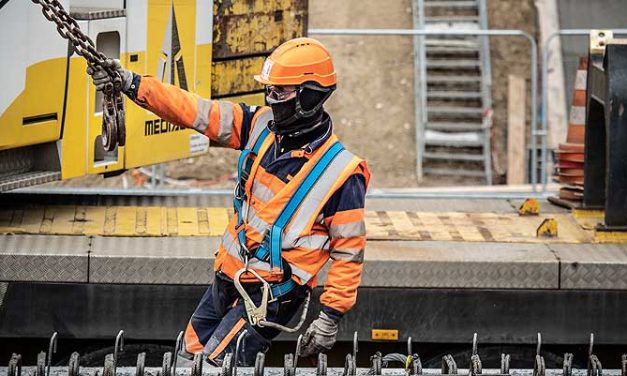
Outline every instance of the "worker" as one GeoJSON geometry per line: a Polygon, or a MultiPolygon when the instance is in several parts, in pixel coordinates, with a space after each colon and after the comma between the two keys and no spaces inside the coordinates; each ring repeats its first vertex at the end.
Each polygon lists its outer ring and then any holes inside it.
{"type": "MultiPolygon", "coordinates": [[[[322,309],[303,335],[300,355],[306,357],[330,350],[335,342],[341,317],[354,306],[361,278],[365,244],[364,201],[370,175],[366,162],[347,151],[339,142],[330,117],[322,106],[336,88],[336,74],[329,51],[318,41],[310,38],[297,38],[283,43],[266,59],[261,72],[253,78],[264,85],[267,106],[256,106],[206,99],[149,76],[141,76],[124,69],[117,60],[107,60],[108,66],[120,74],[124,93],[136,103],[171,123],[196,130],[221,146],[242,150],[238,166],[238,178],[234,198],[234,213],[221,240],[214,264],[215,279],[202,297],[185,330],[183,356],[190,358],[201,351],[211,365],[221,365],[225,355],[234,351],[237,339],[244,329],[248,331],[244,348],[237,356],[238,364],[249,366],[255,362],[256,353],[268,351],[272,339],[281,332],[277,328],[252,322],[246,311],[246,295],[258,306],[267,303],[266,321],[286,326],[297,313],[313,287],[317,285],[317,275],[328,260],[332,260],[320,300],[322,309]],[[261,288],[266,281],[272,289],[265,302],[261,288]],[[237,282],[241,282],[246,294],[237,290],[237,282]]],[[[87,69],[99,91],[112,79],[103,69],[87,69]]]]}

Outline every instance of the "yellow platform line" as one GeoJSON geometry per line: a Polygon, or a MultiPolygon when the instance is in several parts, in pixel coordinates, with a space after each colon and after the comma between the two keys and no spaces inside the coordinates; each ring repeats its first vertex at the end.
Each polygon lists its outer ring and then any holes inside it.
{"type": "MultiPolygon", "coordinates": [[[[374,240],[421,240],[487,242],[562,243],[627,242],[627,234],[605,233],[595,232],[591,225],[598,217],[587,215],[556,214],[533,216],[519,216],[515,213],[500,214],[496,213],[424,212],[397,211],[366,211],[367,238],[374,240]],[[558,221],[558,238],[536,238],[536,228],[549,216],[558,221]]],[[[49,206],[10,210],[0,210],[0,234],[28,234],[124,236],[134,237],[175,236],[221,236],[234,213],[231,208],[201,207],[180,207],[176,208],[127,206],[100,207],[92,206],[49,206]]]]}

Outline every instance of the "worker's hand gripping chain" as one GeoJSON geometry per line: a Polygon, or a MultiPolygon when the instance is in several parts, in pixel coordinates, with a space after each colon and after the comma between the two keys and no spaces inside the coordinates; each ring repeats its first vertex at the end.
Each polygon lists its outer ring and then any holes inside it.
{"type": "Polygon", "coordinates": [[[124,146],[125,142],[125,121],[124,102],[122,96],[122,79],[119,73],[108,64],[106,64],[107,58],[104,54],[96,50],[94,42],[82,32],[77,22],[67,12],[58,0],[31,0],[41,6],[43,15],[50,21],[54,22],[60,35],[71,42],[77,54],[85,58],[89,67],[101,69],[107,72],[112,79],[113,83],[104,86],[102,137],[103,145],[106,151],[113,151],[117,145],[124,146]]]}

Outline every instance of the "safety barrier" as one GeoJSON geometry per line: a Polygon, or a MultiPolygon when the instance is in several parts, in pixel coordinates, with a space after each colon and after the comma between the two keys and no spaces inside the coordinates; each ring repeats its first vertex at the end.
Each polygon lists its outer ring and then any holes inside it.
{"type": "Polygon", "coordinates": [[[104,368],[80,366],[80,356],[78,352],[72,353],[67,367],[52,367],[52,355],[57,352],[58,336],[56,332],[51,336],[47,353],[43,351],[38,354],[36,366],[23,367],[21,354],[13,354],[6,368],[0,368],[0,375],[13,376],[21,376],[22,372],[35,376],[96,376],[100,374],[104,376],[128,375],[143,376],[149,375],[172,376],[184,375],[195,376],[209,375],[234,376],[241,374],[256,376],[273,375],[294,376],[298,373],[302,375],[321,376],[334,375],[338,376],[377,375],[432,375],[437,376],[465,374],[472,376],[487,374],[494,376],[571,376],[575,375],[600,376],[627,376],[627,354],[621,355],[621,369],[603,369],[598,356],[594,354],[594,334],[590,335],[586,370],[573,369],[573,354],[567,352],[564,356],[561,369],[547,369],[542,354],[542,338],[540,333],[537,334],[537,342],[536,353],[533,360],[534,369],[516,369],[509,366],[523,359],[514,359],[508,354],[500,353],[500,367],[496,369],[484,369],[478,350],[477,332],[473,334],[470,361],[467,369],[459,368],[453,356],[449,354],[443,356],[440,369],[424,369],[419,354],[412,352],[412,338],[407,338],[407,350],[406,354],[396,353],[383,355],[379,351],[370,357],[370,368],[357,368],[358,343],[357,332],[353,337],[353,351],[346,355],[343,367],[333,368],[329,367],[326,354],[319,354],[315,368],[298,366],[302,335],[297,340],[295,352],[284,355],[284,367],[265,367],[265,353],[260,352],[256,355],[254,367],[237,367],[242,364],[251,361],[242,359],[241,350],[248,334],[247,330],[243,330],[238,336],[234,350],[225,354],[220,368],[208,366],[208,370],[203,371],[205,355],[201,352],[194,354],[191,367],[177,367],[178,354],[183,344],[183,332],[179,333],[173,351],[164,353],[162,367],[145,367],[146,352],[138,353],[136,367],[119,367],[119,353],[124,351],[124,331],[120,330],[116,336],[113,353],[105,355],[104,368]]]}
{"type": "MultiPolygon", "coordinates": [[[[535,38],[523,30],[513,29],[451,30],[400,29],[309,29],[307,34],[312,35],[358,36],[456,36],[519,37],[525,38],[529,42],[531,67],[530,77],[531,83],[531,103],[537,103],[537,88],[538,76],[537,72],[538,60],[538,47],[535,38]]],[[[537,112],[537,106],[531,105],[531,132],[530,145],[533,151],[537,149],[537,137],[542,135],[542,131],[538,129],[537,112]]],[[[537,173],[537,156],[535,152],[531,156],[531,182],[534,192],[536,192],[538,180],[537,173]]],[[[416,149],[423,137],[421,127],[416,126],[416,149]]],[[[417,159],[416,162],[418,166],[421,163],[420,156],[420,151],[416,150],[417,159]]],[[[417,118],[416,124],[420,123],[417,118]]]]}

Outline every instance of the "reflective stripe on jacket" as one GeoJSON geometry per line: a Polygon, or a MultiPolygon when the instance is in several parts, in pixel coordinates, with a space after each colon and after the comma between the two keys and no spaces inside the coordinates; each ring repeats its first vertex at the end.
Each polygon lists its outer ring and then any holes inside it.
{"type": "MultiPolygon", "coordinates": [[[[331,257],[332,261],[321,300],[322,304],[340,313],[346,312],[354,305],[357,288],[360,282],[365,244],[364,205],[365,192],[370,176],[366,163],[344,149],[333,161],[304,200],[283,233],[282,256],[290,265],[294,281],[313,286],[317,283],[315,276],[331,257]]],[[[136,102],[171,123],[194,129],[223,146],[241,150],[253,143],[272,118],[272,111],[267,107],[257,107],[215,100],[208,100],[145,75],[141,80],[136,102]]],[[[268,136],[255,159],[245,190],[249,199],[243,206],[243,213],[247,214],[244,225],[248,249],[255,249],[261,241],[264,234],[315,162],[337,139],[330,129],[327,134],[302,148],[281,154],[276,151],[278,145],[273,134],[268,136]]],[[[237,218],[233,215],[223,236],[214,267],[232,278],[243,265],[237,238],[237,218]]],[[[249,264],[270,282],[280,280],[281,276],[271,273],[269,262],[252,258],[249,264]]]]}

